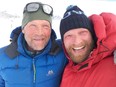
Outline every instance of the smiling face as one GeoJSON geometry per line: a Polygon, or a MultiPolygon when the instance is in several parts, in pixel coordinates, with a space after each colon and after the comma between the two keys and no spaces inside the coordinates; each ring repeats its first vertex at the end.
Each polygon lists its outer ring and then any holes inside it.
{"type": "Polygon", "coordinates": [[[24,37],[28,45],[28,50],[34,51],[38,51],[44,49],[44,48],[47,44],[50,38],[51,32],[51,27],[49,22],[45,20],[36,20],[29,22],[24,28],[22,31],[24,33],[24,37]]]}
{"type": "Polygon", "coordinates": [[[68,31],[64,34],[63,41],[65,48],[68,54],[74,63],[80,63],[86,60],[88,57],[93,48],[94,44],[93,46],[93,40],[91,34],[87,29],[83,28],[79,28],[77,29],[73,29],[68,31]]]}

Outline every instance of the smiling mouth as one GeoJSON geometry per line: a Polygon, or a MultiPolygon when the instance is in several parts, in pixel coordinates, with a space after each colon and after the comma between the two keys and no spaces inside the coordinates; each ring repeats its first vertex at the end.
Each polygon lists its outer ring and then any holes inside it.
{"type": "Polygon", "coordinates": [[[45,39],[41,38],[38,38],[40,39],[35,39],[33,40],[39,41],[43,41],[45,39]]]}
{"type": "Polygon", "coordinates": [[[72,49],[76,51],[86,48],[84,47],[86,46],[80,46],[82,47],[76,47],[72,49]]]}

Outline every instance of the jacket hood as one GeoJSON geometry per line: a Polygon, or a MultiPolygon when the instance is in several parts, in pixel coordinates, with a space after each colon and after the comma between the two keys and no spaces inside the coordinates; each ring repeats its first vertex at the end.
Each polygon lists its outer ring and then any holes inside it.
{"type": "Polygon", "coordinates": [[[22,31],[21,26],[18,26],[20,27],[16,27],[15,30],[14,28],[10,35],[11,42],[12,41],[18,40],[17,39],[19,35],[22,31]]]}

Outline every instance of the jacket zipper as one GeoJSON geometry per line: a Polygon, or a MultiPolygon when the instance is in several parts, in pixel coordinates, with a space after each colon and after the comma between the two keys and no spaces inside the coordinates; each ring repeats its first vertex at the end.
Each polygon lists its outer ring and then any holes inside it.
{"type": "Polygon", "coordinates": [[[35,60],[33,58],[33,73],[34,71],[33,76],[33,83],[35,83],[36,77],[36,69],[35,64],[35,60]]]}

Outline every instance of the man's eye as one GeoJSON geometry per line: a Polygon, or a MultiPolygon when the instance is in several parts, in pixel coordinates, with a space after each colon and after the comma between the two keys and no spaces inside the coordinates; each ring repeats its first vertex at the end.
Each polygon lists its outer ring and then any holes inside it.
{"type": "Polygon", "coordinates": [[[73,35],[68,35],[64,37],[67,39],[73,37],[71,36],[73,35]]]}
{"type": "Polygon", "coordinates": [[[84,31],[79,33],[82,35],[86,35],[87,33],[87,31],[84,31]]]}
{"type": "Polygon", "coordinates": [[[47,28],[47,29],[51,27],[47,25],[43,25],[43,28],[47,28]]]}
{"type": "Polygon", "coordinates": [[[36,28],[36,25],[32,24],[28,27],[31,28],[36,28]]]}

